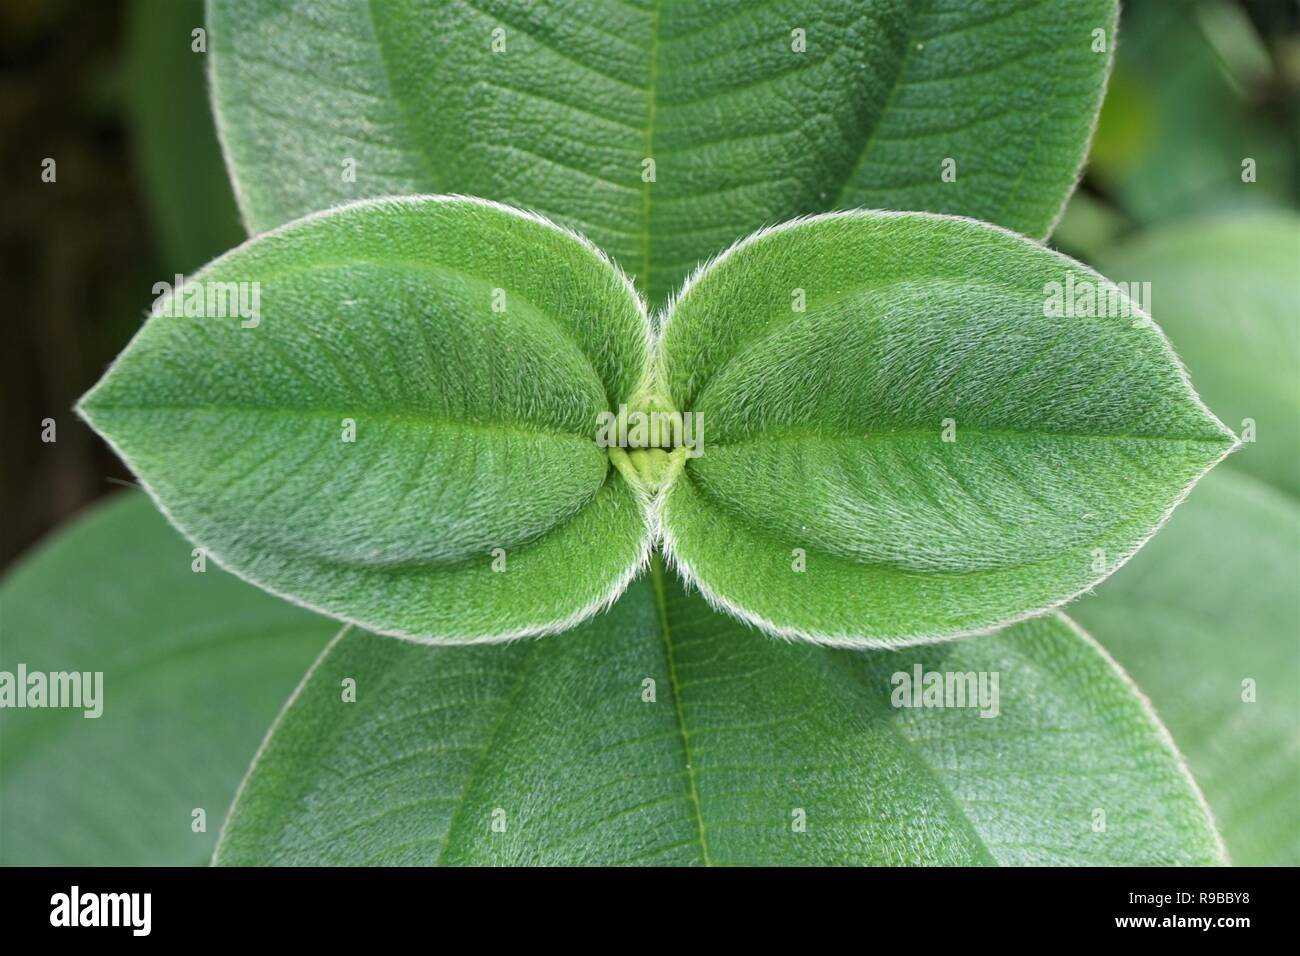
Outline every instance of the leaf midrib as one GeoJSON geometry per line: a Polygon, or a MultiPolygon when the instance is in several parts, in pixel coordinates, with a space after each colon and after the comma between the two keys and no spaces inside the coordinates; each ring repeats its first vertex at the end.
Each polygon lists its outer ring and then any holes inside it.
{"type": "MultiPolygon", "coordinates": [[[[933,427],[875,427],[865,424],[862,434],[830,434],[808,426],[789,426],[734,440],[713,440],[708,443],[716,447],[738,448],[756,444],[808,441],[831,443],[854,443],[871,442],[879,438],[929,438],[938,441],[940,429],[933,427]]],[[[978,426],[962,425],[958,420],[958,440],[952,444],[960,444],[961,436],[970,435],[986,438],[1089,440],[1098,441],[1140,441],[1176,444],[1209,445],[1220,449],[1232,443],[1226,436],[1186,435],[1166,435],[1108,432],[1077,432],[1034,429],[985,428],[978,426]]]]}
{"type": "MultiPolygon", "coordinates": [[[[659,68],[659,56],[661,39],[660,28],[663,0],[655,0],[651,15],[651,35],[647,89],[647,114],[643,139],[644,157],[654,159],[654,136],[657,112],[657,95],[659,68]]],[[[642,181],[642,208],[641,231],[642,269],[639,283],[647,296],[650,292],[651,259],[652,249],[651,215],[652,201],[652,182],[642,181]]],[[[656,161],[656,180],[658,170],[656,161]]]]}
{"type": "MultiPolygon", "coordinates": [[[[857,155],[845,171],[833,201],[822,205],[824,210],[841,208],[858,172],[866,161],[872,144],[887,114],[915,50],[919,31],[919,21],[929,12],[930,0],[921,0],[919,7],[909,9],[911,16],[895,74],[869,129],[865,130],[857,155]]],[[[417,134],[416,115],[401,92],[403,88],[395,82],[376,17],[374,0],[366,0],[367,14],[385,87],[391,92],[406,135],[406,145],[417,157],[431,187],[437,190],[444,189],[428,151],[425,138],[417,134]]],[[[650,10],[647,81],[644,89],[647,105],[641,143],[644,158],[654,158],[657,121],[660,54],[663,41],[661,28],[664,0],[654,0],[650,10]]],[[[652,254],[654,239],[651,227],[652,199],[652,183],[642,182],[640,227],[637,233],[641,252],[641,269],[635,280],[643,295],[651,295],[652,254]]],[[[507,24],[511,28],[531,36],[527,28],[489,13],[467,3],[467,8],[488,20],[507,24]]],[[[717,23],[711,23],[681,38],[716,28],[717,23]]],[[[722,22],[749,15],[751,11],[742,10],[722,22]]],[[[626,123],[630,131],[636,127],[630,123],[626,123]]]]}
{"type": "Polygon", "coordinates": [[[493,434],[516,435],[531,438],[545,438],[567,441],[578,440],[595,444],[595,435],[530,427],[525,422],[483,421],[470,421],[403,409],[355,407],[350,409],[314,407],[237,405],[231,404],[197,403],[193,404],[89,402],[82,406],[92,419],[116,412],[137,413],[172,412],[322,418],[364,417],[389,423],[422,427],[456,429],[493,434]]]}
{"type": "Polygon", "coordinates": [[[691,754],[688,731],[683,711],[673,643],[667,607],[662,556],[656,552],[651,559],[650,572],[655,598],[660,636],[665,649],[670,687],[673,695],[674,714],[682,745],[688,789],[688,794],[692,809],[704,866],[712,866],[713,862],[709,852],[695,767],[691,754]]]}
{"type": "MultiPolygon", "coordinates": [[[[829,652],[848,672],[852,685],[862,690],[869,711],[900,745],[900,751],[920,775],[928,779],[951,809],[952,815],[975,843],[987,864],[998,865],[998,861],[974,822],[946,779],[928,762],[912,740],[898,725],[899,711],[891,707],[885,709],[873,688],[868,686],[860,666],[854,667],[861,652],[850,650],[834,650],[829,652]]],[[[877,651],[868,653],[884,653],[877,651]]]]}

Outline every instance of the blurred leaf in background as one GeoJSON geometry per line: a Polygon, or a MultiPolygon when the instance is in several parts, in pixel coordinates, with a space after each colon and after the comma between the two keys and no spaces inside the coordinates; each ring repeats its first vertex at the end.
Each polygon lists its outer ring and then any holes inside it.
{"type": "Polygon", "coordinates": [[[1300,500],[1300,214],[1279,210],[1181,223],[1143,232],[1097,256],[1099,270],[1116,282],[1150,282],[1152,316],[1173,342],[1203,400],[1245,443],[1224,465],[1250,473],[1300,500]]]}
{"type": "Polygon", "coordinates": [[[1235,865],[1300,865],[1300,816],[1295,805],[1300,788],[1300,552],[1300,504],[1248,475],[1221,467],[1204,478],[1170,521],[1129,564],[1100,587],[1096,595],[1071,604],[1069,612],[1110,650],[1150,699],[1183,752],[1214,813],[1235,865]]]}
{"type": "Polygon", "coordinates": [[[1151,311],[1188,367],[1191,379],[1210,408],[1249,440],[1205,479],[1134,561],[1069,610],[1110,649],[1149,696],[1183,751],[1220,824],[1235,864],[1300,865],[1300,568],[1300,217],[1296,216],[1297,138],[1300,131],[1300,6],[1290,1],[1132,0],[1125,4],[1117,64],[1091,155],[1089,173],[1053,237],[1056,245],[1090,261],[1116,282],[1151,282],[1151,311]],[[1255,182],[1242,182],[1242,162],[1254,159],[1255,182]]]}
{"type": "Polygon", "coordinates": [[[1291,0],[1130,0],[1123,5],[1117,62],[1091,149],[1087,173],[1053,234],[1053,245],[1092,264],[1111,244],[1146,226],[1213,215],[1300,206],[1300,5],[1291,0]],[[1255,182],[1243,182],[1243,161],[1253,160],[1255,182]]]}
{"type": "Polygon", "coordinates": [[[4,389],[0,442],[6,450],[0,481],[0,567],[5,566],[46,531],[112,487],[104,478],[127,475],[115,456],[71,413],[72,406],[135,332],[151,304],[153,283],[195,269],[243,239],[212,122],[206,89],[206,55],[191,51],[191,31],[202,24],[202,0],[0,0],[0,223],[0,293],[9,313],[6,348],[0,351],[0,380],[4,389]],[[57,442],[40,440],[46,418],[57,423],[57,442]],[[55,159],[57,180],[42,182],[42,162],[55,159]]]}
{"type": "Polygon", "coordinates": [[[1245,439],[1243,446],[1197,486],[1189,499],[1131,563],[1070,611],[1112,651],[1152,700],[1185,755],[1218,820],[1236,864],[1300,865],[1300,648],[1300,292],[1300,215],[1278,211],[1244,214],[1150,230],[1102,255],[1100,267],[1115,282],[1150,281],[1153,317],[1168,334],[1208,405],[1245,439]]]}
{"type": "MultiPolygon", "coordinates": [[[[1102,189],[1136,222],[1148,224],[1183,218],[1202,211],[1288,204],[1295,201],[1296,173],[1287,126],[1296,114],[1287,112],[1286,90],[1295,80],[1284,76],[1244,5],[1227,0],[1134,0],[1126,4],[1116,65],[1090,156],[1089,178],[1102,189]],[[1256,182],[1242,182],[1242,163],[1254,160],[1256,182]]],[[[1277,52],[1288,41],[1277,39],[1277,52]]]]}
{"type": "Polygon", "coordinates": [[[338,626],[247,585],[208,562],[203,573],[193,571],[193,549],[168,524],[143,493],[132,490],[93,508],[17,565],[0,586],[0,616],[4,624],[0,669],[14,673],[21,662],[31,671],[103,672],[103,712],[93,719],[74,709],[3,709],[0,714],[0,865],[205,865],[235,790],[276,712],[338,626]],[[195,833],[195,809],[203,809],[205,830],[195,833]]]}
{"type": "Polygon", "coordinates": [[[188,273],[246,239],[226,173],[208,102],[205,54],[193,52],[193,31],[204,27],[203,0],[134,0],[129,12],[125,54],[125,104],[131,127],[136,164],[156,236],[160,263],[167,273],[188,273]]]}

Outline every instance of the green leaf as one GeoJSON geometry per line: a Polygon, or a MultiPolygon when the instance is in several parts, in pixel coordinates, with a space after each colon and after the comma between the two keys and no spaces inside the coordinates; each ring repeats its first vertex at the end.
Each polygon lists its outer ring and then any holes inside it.
{"type": "Polygon", "coordinates": [[[171,520],[220,564],[273,593],[379,632],[422,639],[484,640],[563,629],[612,600],[643,562],[649,546],[643,505],[595,440],[598,414],[629,398],[647,364],[648,324],[639,300],[625,279],[589,244],[543,220],[477,200],[427,197],[366,202],[305,220],[255,239],[211,264],[187,283],[209,295],[224,282],[260,283],[258,319],[170,316],[175,302],[193,303],[191,292],[166,298],[103,380],[83,399],[79,410],[131,466],[171,520]]]}
{"type": "Polygon", "coordinates": [[[1186,223],[1150,232],[1104,257],[1098,266],[1115,281],[1151,283],[1152,316],[1159,321],[1190,370],[1206,403],[1246,439],[1232,464],[1300,498],[1300,332],[1297,274],[1300,263],[1300,216],[1279,212],[1186,223]]]}
{"type": "Polygon", "coordinates": [[[745,0],[651,0],[593,5],[579,0],[535,4],[517,0],[292,3],[288,0],[215,0],[210,6],[213,103],[246,223],[256,232],[336,202],[384,194],[452,192],[480,195],[537,210],[591,237],[629,271],[652,302],[661,302],[695,263],[758,227],[816,211],[860,206],[931,210],[980,217],[1040,238],[1048,232],[1077,178],[1106,85],[1118,8],[1114,0],[928,0],[781,0],[760,4],[745,0]],[[955,181],[942,179],[946,159],[955,162],[955,181]],[[645,180],[647,158],[655,160],[653,183],[645,180]],[[799,29],[807,47],[796,53],[799,29]]]}
{"type": "Polygon", "coordinates": [[[702,416],[703,454],[687,461],[659,504],[666,552],[713,602],[773,633],[833,643],[892,644],[980,632],[1060,604],[1112,572],[1157,528],[1198,477],[1233,448],[1234,438],[1197,398],[1162,333],[1124,297],[1122,318],[1083,317],[1082,284],[1105,281],[1093,271],[1021,237],[972,221],[922,214],[844,213],[788,224],[744,240],[698,274],[669,311],[662,346],[664,387],[673,406],[702,416]],[[1052,282],[1075,290],[1070,317],[1048,317],[1052,282]]]}
{"type": "Polygon", "coordinates": [[[0,583],[0,669],[12,675],[22,663],[32,672],[102,672],[101,716],[86,719],[83,709],[0,709],[0,864],[7,866],[198,865],[209,859],[224,813],[266,727],[305,668],[339,625],[276,600],[209,566],[205,573],[193,573],[191,548],[167,524],[142,493],[128,493],[92,510],[37,549],[0,583]],[[195,832],[193,810],[204,809],[206,830],[195,832]]]}
{"type": "Polygon", "coordinates": [[[1221,847],[1189,777],[1163,731],[1123,675],[1093,642],[1061,616],[1039,619],[979,640],[874,655],[757,639],[663,576],[656,560],[651,576],[635,584],[612,610],[560,639],[493,648],[425,649],[350,631],[323,654],[268,737],[233,808],[215,857],[222,864],[860,864],[1207,864],[1221,861],[1221,847]],[[998,672],[997,717],[983,718],[977,709],[894,708],[895,673],[998,672]],[[341,700],[344,679],[356,680],[356,702],[341,700]]]}
{"type": "Polygon", "coordinates": [[[1167,723],[1213,810],[1236,865],[1300,865],[1300,814],[1295,799],[1300,790],[1300,646],[1296,643],[1300,630],[1300,503],[1229,467],[1208,476],[1155,540],[1128,568],[1071,608],[1127,668],[1167,723]]]}

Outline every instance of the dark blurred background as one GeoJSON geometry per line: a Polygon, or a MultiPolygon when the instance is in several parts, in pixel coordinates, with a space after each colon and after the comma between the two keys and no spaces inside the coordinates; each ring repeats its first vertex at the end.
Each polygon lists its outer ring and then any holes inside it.
{"type": "MultiPolygon", "coordinates": [[[[147,314],[153,282],[191,271],[244,238],[223,168],[207,104],[204,55],[191,51],[191,31],[202,24],[202,0],[0,0],[0,300],[6,308],[0,363],[4,413],[0,422],[0,568],[5,567],[48,530],[131,476],[76,417],[71,407],[124,345],[147,314]],[[42,420],[56,420],[57,441],[42,443],[42,420]],[[41,182],[42,161],[56,160],[56,182],[41,182]]],[[[1057,230],[1053,243],[1085,261],[1126,235],[1150,225],[1242,206],[1241,194],[1222,173],[1248,154],[1275,173],[1250,194],[1254,203],[1295,208],[1300,174],[1300,6],[1296,0],[1131,0],[1124,4],[1118,60],[1084,182],[1057,230]]]]}
{"type": "Polygon", "coordinates": [[[0,0],[0,262],[0,301],[6,305],[5,341],[0,353],[4,413],[0,425],[4,464],[0,476],[0,568],[8,564],[47,530],[130,476],[113,454],[75,417],[71,407],[134,333],[147,312],[152,284],[177,272],[190,272],[244,237],[226,179],[207,104],[203,55],[191,52],[191,30],[203,24],[202,0],[0,0]],[[43,443],[41,421],[56,419],[56,442],[43,443]],[[56,182],[41,181],[42,162],[54,158],[56,182]]]}

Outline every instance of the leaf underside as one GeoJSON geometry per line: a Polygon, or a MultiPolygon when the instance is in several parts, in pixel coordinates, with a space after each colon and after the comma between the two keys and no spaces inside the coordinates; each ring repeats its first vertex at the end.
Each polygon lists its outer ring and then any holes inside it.
{"type": "Polygon", "coordinates": [[[1118,11],[1114,0],[927,0],[777,0],[634,0],[624,3],[415,0],[378,4],[357,0],[215,0],[209,6],[213,102],[246,224],[255,233],[333,204],[377,195],[452,192],[483,196],[537,210],[588,235],[626,268],[652,303],[661,303],[695,263],[763,225],[818,211],[853,207],[919,209],[973,216],[1041,238],[1048,232],[1077,177],[1104,92],[1118,11]],[[955,181],[942,179],[945,159],[955,162],[955,181]],[[644,181],[645,159],[655,160],[654,182],[644,181]],[[795,52],[800,29],[807,49],[795,52]]]}
{"type": "Polygon", "coordinates": [[[1208,864],[1221,860],[1215,836],[1175,752],[1122,676],[1066,618],[1043,618],[978,641],[890,653],[852,652],[758,640],[665,577],[657,565],[609,612],[556,639],[497,648],[426,649],[350,631],[323,656],[275,728],[237,801],[215,858],[222,864],[993,864],[1208,864]],[[1000,716],[983,719],[975,709],[898,709],[891,707],[892,675],[920,664],[926,671],[999,672],[1000,716]],[[356,679],[356,703],[341,702],[340,682],[356,679]],[[1106,813],[1104,833],[1094,829],[1098,807],[1106,813]]]}
{"type": "Polygon", "coordinates": [[[702,273],[670,310],[662,344],[664,376],[672,403],[702,416],[705,453],[689,461],[660,504],[668,554],[715,602],[777,633],[843,643],[887,643],[978,632],[1063,601],[1107,575],[1148,537],[1189,486],[1233,445],[1234,438],[1199,402],[1162,334],[1139,313],[1121,317],[1045,317],[1048,283],[1101,282],[1096,273],[1024,239],[974,222],[919,214],[849,213],[789,224],[743,242],[702,273]],[[795,309],[795,292],[807,298],[805,311],[795,309]]]}

